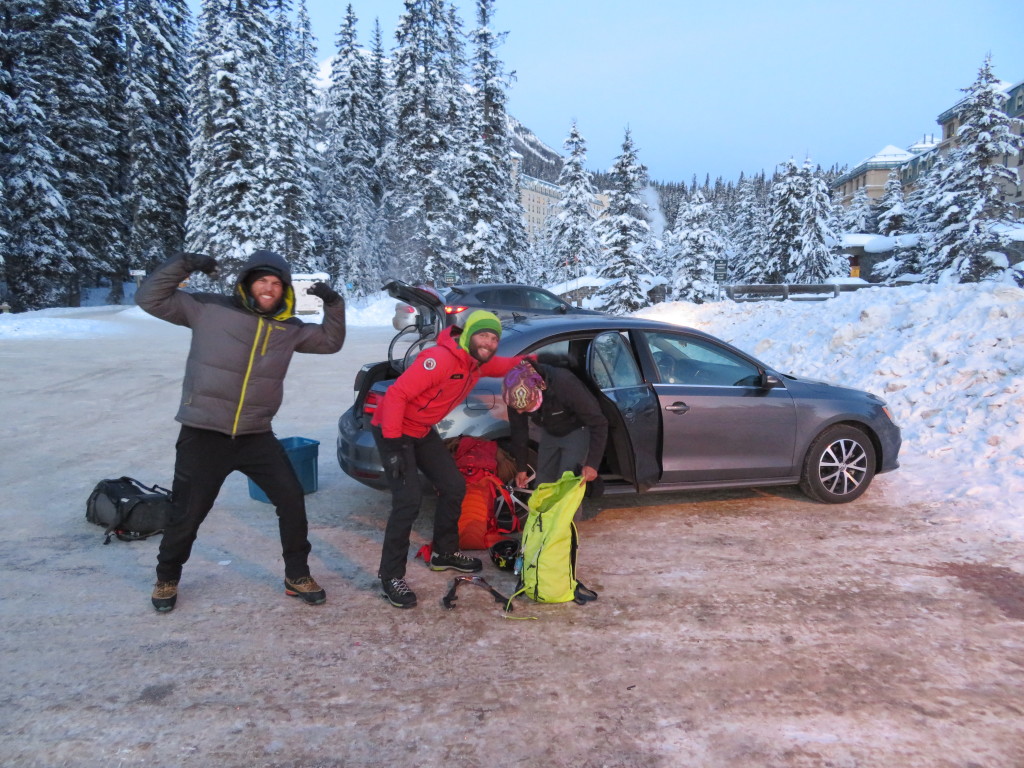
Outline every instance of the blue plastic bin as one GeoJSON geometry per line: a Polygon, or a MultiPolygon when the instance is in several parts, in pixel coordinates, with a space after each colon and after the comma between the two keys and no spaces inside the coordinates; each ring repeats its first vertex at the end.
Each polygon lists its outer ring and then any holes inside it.
{"type": "MultiPolygon", "coordinates": [[[[304,494],[314,493],[318,488],[318,441],[302,437],[288,437],[279,439],[295,471],[302,486],[304,494]]],[[[249,496],[253,499],[266,503],[270,503],[269,499],[263,491],[253,480],[248,479],[249,496]]]]}

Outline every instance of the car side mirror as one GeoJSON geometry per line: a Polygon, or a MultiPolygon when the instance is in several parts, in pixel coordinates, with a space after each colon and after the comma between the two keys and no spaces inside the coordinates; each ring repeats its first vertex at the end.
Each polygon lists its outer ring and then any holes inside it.
{"type": "Polygon", "coordinates": [[[762,389],[769,389],[777,387],[781,385],[781,380],[776,376],[767,372],[762,372],[761,377],[761,383],[760,385],[762,389]]]}
{"type": "Polygon", "coordinates": [[[557,311],[561,314],[567,314],[568,312],[568,308],[567,306],[563,304],[564,305],[559,305],[557,311]]]}

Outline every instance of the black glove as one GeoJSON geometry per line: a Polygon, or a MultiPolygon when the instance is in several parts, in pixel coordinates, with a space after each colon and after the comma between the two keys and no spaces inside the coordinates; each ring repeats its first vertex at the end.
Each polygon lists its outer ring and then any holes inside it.
{"type": "Polygon", "coordinates": [[[327,284],[323,282],[316,282],[307,289],[307,294],[315,296],[321,299],[325,305],[333,305],[341,301],[341,296],[327,284]]]}
{"type": "Polygon", "coordinates": [[[183,264],[190,273],[197,271],[202,272],[207,275],[212,275],[216,270],[218,265],[216,260],[212,257],[202,254],[185,252],[182,258],[183,264]]]}
{"type": "Polygon", "coordinates": [[[382,438],[381,457],[384,468],[388,477],[399,481],[403,480],[406,471],[404,450],[407,443],[406,439],[401,438],[382,438]]]}

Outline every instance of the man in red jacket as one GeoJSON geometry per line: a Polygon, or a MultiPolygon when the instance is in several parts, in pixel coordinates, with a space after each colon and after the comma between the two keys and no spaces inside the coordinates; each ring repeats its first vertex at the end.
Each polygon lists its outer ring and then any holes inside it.
{"type": "Polygon", "coordinates": [[[458,523],[465,491],[465,481],[434,426],[451,412],[474,387],[481,376],[502,377],[523,359],[494,356],[502,330],[499,319],[490,312],[479,310],[470,314],[463,329],[449,327],[439,334],[436,346],[424,350],[387,391],[373,418],[374,434],[392,494],[392,509],[387,523],[378,575],[382,582],[383,594],[396,608],[412,608],[416,603],[416,596],[404,580],[412,526],[419,512],[422,494],[417,469],[423,472],[438,492],[430,565],[431,570],[453,570],[472,573],[482,570],[482,562],[459,551],[458,523]]]}

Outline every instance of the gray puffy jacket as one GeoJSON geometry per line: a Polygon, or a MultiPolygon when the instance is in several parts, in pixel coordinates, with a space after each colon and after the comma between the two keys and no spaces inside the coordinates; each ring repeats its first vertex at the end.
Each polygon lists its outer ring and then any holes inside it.
{"type": "Polygon", "coordinates": [[[284,258],[270,251],[256,251],[240,272],[233,297],[209,293],[188,293],[177,288],[190,274],[179,256],[159,266],[141,285],[135,297],[139,306],[154,316],[192,329],[192,339],[184,376],[181,403],[175,420],[185,425],[235,435],[270,432],[272,420],[283,400],[283,381],[294,352],[330,354],[339,351],[345,339],[345,306],[343,300],[324,308],[323,324],[306,323],[293,316],[294,298],[290,269],[284,258]],[[256,312],[244,286],[247,275],[259,268],[271,268],[281,273],[284,286],[283,302],[273,317],[256,312]]]}

